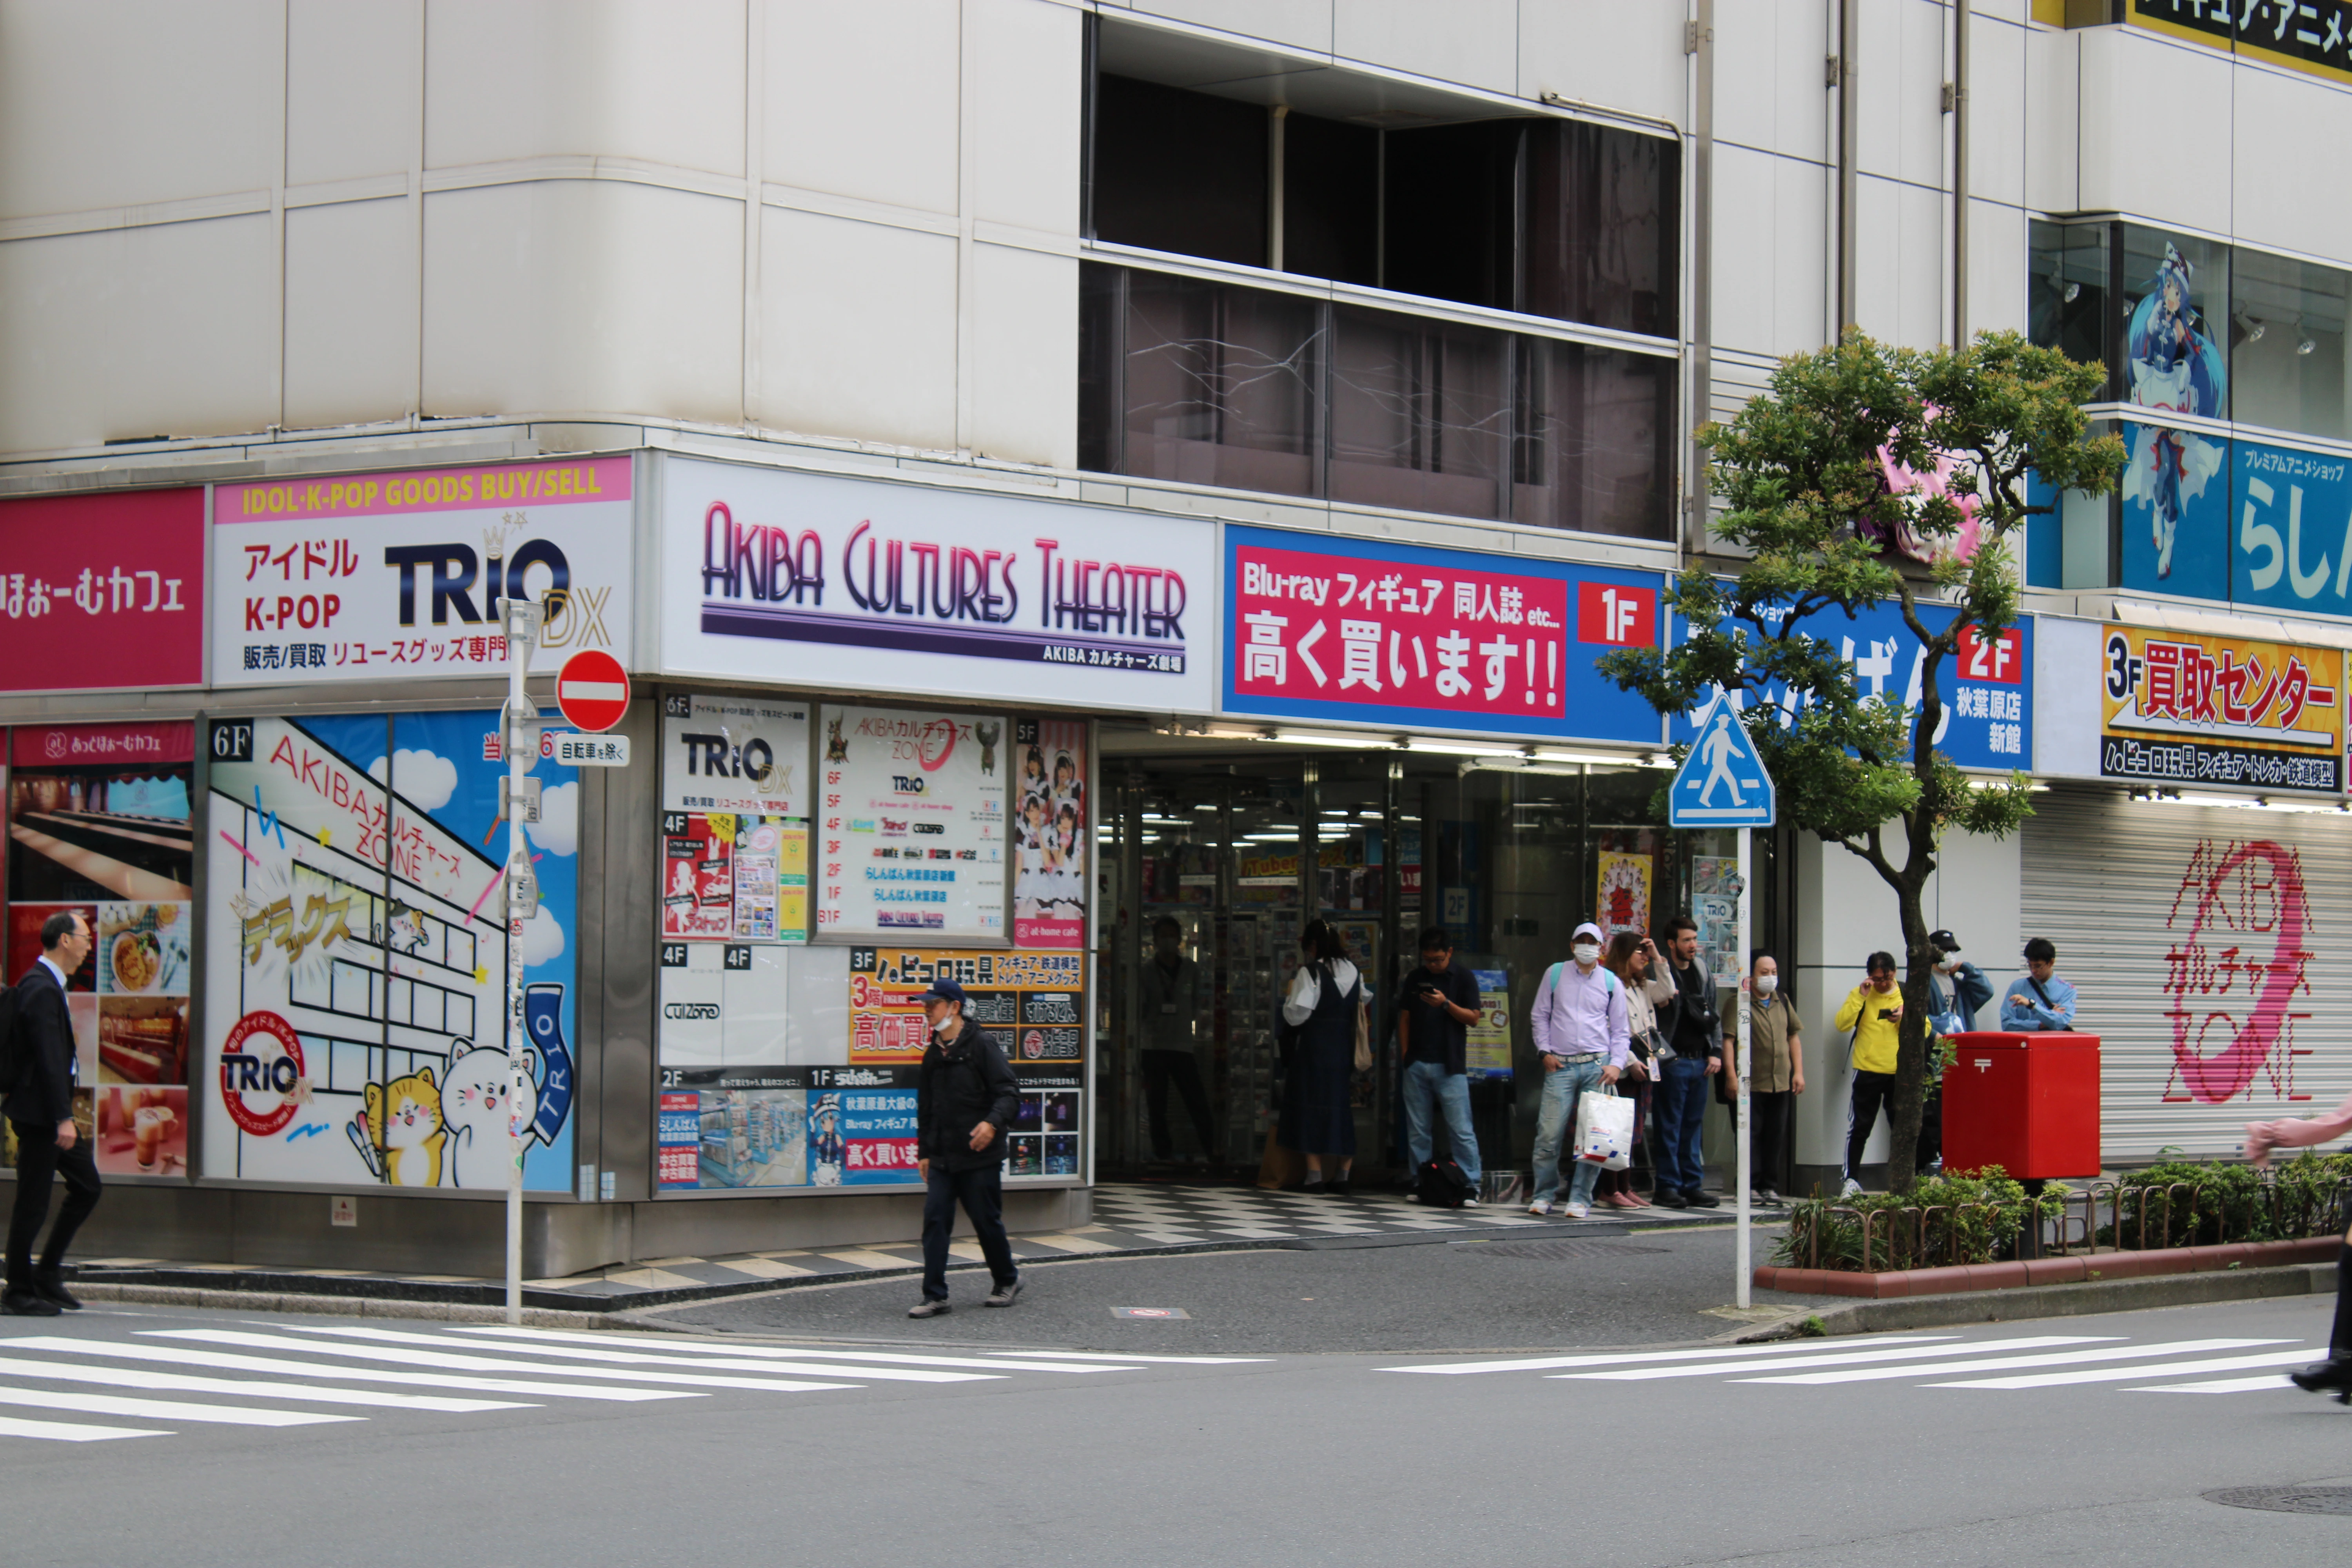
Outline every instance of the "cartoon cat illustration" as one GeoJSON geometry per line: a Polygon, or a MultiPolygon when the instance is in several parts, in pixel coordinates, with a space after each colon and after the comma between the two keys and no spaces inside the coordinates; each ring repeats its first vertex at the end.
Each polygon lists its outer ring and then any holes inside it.
{"type": "Polygon", "coordinates": [[[391,1184],[430,1187],[439,1184],[446,1136],[442,1117],[441,1096],[430,1067],[383,1085],[365,1085],[363,1116],[372,1147],[380,1153],[384,1179],[391,1184]]]}
{"type": "Polygon", "coordinates": [[[441,1099],[448,1140],[449,1184],[485,1186],[503,1185],[509,1114],[524,1125],[526,1144],[536,1135],[529,1128],[537,1112],[538,1052],[527,1049],[523,1054],[525,1077],[510,1105],[507,1053],[494,1047],[480,1046],[451,1057],[441,1099]]]}
{"type": "Polygon", "coordinates": [[[847,759],[847,745],[842,732],[843,716],[836,715],[828,721],[828,737],[826,748],[826,759],[829,763],[845,763],[847,759]]]}

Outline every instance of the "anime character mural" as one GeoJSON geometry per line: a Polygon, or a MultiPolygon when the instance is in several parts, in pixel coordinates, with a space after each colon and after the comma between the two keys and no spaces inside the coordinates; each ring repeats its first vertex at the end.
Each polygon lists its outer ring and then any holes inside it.
{"type": "MultiPolygon", "coordinates": [[[[2143,406],[2203,417],[2220,417],[2225,405],[2227,371],[2222,351],[2192,299],[2195,267],[2169,241],[2147,292],[2136,305],[2128,330],[2128,400],[2143,406]]],[[[2222,444],[2187,431],[2140,424],[2124,485],[2125,504],[2148,506],[2158,578],[2169,577],[2178,530],[2187,504],[2196,500],[2222,467],[2222,444]]]]}

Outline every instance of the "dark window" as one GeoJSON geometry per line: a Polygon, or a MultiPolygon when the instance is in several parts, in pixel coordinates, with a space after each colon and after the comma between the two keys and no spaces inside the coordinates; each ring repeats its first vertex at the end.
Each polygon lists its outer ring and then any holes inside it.
{"type": "Polygon", "coordinates": [[[1331,499],[1414,510],[1490,517],[1498,515],[1509,415],[1506,363],[1508,339],[1501,332],[1342,307],[1336,311],[1336,337],[1331,380],[1330,492],[1331,499]]]}
{"type": "Polygon", "coordinates": [[[2037,220],[2030,224],[2028,294],[2029,336],[2039,346],[2056,348],[2076,362],[2106,363],[2112,375],[2116,367],[2113,344],[2108,340],[2109,225],[2061,225],[2037,220]]]}
{"type": "Polygon", "coordinates": [[[1671,510],[1676,363],[1675,360],[1555,341],[1521,340],[1512,497],[1514,521],[1526,524],[1638,537],[1660,537],[1671,510]]]}
{"type": "Polygon", "coordinates": [[[1268,116],[1262,107],[1107,74],[1097,82],[1093,211],[1096,237],[1104,240],[1262,268],[1267,261],[1268,116]]]}
{"type": "Polygon", "coordinates": [[[1371,129],[1293,112],[1284,121],[1284,270],[1375,287],[1379,281],[1380,132],[1371,129]]]}
{"type": "Polygon", "coordinates": [[[1532,313],[1654,336],[1675,336],[1678,320],[1678,143],[1664,139],[1575,121],[1553,121],[1531,126],[1528,134],[1527,221],[1524,247],[1526,290],[1520,310],[1532,313]]]}
{"type": "Polygon", "coordinates": [[[1516,233],[1522,122],[1504,121],[1390,133],[1386,136],[1385,274],[1381,286],[1398,291],[1504,310],[1517,309],[1516,233]]]}

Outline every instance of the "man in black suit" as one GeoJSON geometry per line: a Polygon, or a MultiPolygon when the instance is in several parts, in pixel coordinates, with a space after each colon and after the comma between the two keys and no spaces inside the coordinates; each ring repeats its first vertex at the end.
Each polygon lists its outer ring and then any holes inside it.
{"type": "Polygon", "coordinates": [[[88,958],[93,942],[88,921],[79,911],[50,915],[40,931],[44,952],[20,983],[16,1028],[23,1066],[18,1085],[1,1106],[18,1142],[17,1185],[5,1253],[5,1289],[0,1293],[0,1310],[12,1315],[53,1316],[81,1305],[64,1289],[59,1268],[70,1240],[99,1202],[101,1185],[89,1144],[79,1137],[71,1111],[79,1062],[66,994],[68,978],[88,958]],[[47,1213],[52,1175],[63,1175],[68,1192],[37,1269],[31,1250],[47,1213]]]}

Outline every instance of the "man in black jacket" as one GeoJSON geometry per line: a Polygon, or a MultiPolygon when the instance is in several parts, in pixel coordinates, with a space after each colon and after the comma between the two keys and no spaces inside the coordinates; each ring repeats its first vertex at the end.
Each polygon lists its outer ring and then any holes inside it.
{"type": "Polygon", "coordinates": [[[59,1266],[72,1237],[98,1204],[101,1185],[89,1142],[80,1139],[71,1110],[79,1062],[66,993],[67,980],[89,956],[93,942],[88,921],[79,911],[50,915],[40,929],[44,952],[19,983],[15,1046],[23,1064],[17,1085],[0,1106],[18,1142],[17,1185],[5,1250],[5,1289],[0,1293],[0,1310],[12,1315],[53,1316],[81,1305],[63,1287],[59,1266]],[[37,1270],[32,1261],[32,1247],[47,1215],[52,1175],[62,1174],[68,1192],[37,1270]]]}
{"type": "Polygon", "coordinates": [[[925,1268],[922,1300],[908,1315],[919,1319],[950,1312],[945,1268],[957,1204],[969,1215],[995,1286],[984,1305],[999,1308],[1012,1306],[1021,1288],[1002,1216],[1002,1167],[1006,1152],[1005,1129],[1015,1113],[1018,1084],[997,1040],[965,1017],[966,995],[960,984],[945,979],[935,982],[921,999],[933,1035],[919,1068],[918,1085],[919,1168],[927,1184],[923,1233],[925,1268]]]}

